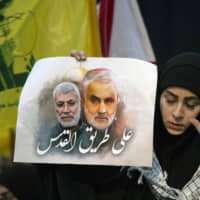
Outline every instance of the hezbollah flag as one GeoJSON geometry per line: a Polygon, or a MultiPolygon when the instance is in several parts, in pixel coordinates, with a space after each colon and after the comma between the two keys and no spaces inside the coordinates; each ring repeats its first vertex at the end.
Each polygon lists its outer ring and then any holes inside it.
{"type": "Polygon", "coordinates": [[[44,57],[61,56],[69,56],[71,49],[84,50],[88,56],[101,56],[100,43],[98,27],[98,21],[96,13],[96,0],[90,0],[34,0],[30,1],[24,0],[2,0],[0,3],[0,155],[4,155],[9,156],[11,152],[10,133],[10,127],[15,129],[17,117],[17,109],[20,93],[27,77],[33,66],[35,61],[44,57]]]}

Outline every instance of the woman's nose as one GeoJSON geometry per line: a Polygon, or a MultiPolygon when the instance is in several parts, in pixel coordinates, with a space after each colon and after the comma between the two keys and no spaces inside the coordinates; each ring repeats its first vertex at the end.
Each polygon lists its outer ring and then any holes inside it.
{"type": "Polygon", "coordinates": [[[175,108],[174,109],[173,114],[174,118],[179,119],[183,118],[184,116],[184,109],[182,104],[177,104],[175,108]]]}

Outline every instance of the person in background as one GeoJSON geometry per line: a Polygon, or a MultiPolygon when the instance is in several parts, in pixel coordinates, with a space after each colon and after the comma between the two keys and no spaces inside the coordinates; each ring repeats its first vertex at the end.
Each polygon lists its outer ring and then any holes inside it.
{"type": "Polygon", "coordinates": [[[167,62],[165,66],[162,66],[159,75],[155,116],[154,137],[154,145],[155,153],[153,157],[153,164],[152,168],[140,168],[130,167],[127,174],[133,179],[132,186],[133,189],[131,195],[135,199],[163,199],[194,200],[199,199],[200,193],[200,158],[199,154],[200,150],[200,86],[200,54],[194,53],[183,53],[172,58],[167,62]],[[140,171],[141,175],[138,181],[145,184],[137,185],[135,181],[136,169],[140,171]]]}
{"type": "Polygon", "coordinates": [[[6,186],[0,185],[0,200],[17,200],[17,199],[14,194],[10,191],[9,192],[8,188],[4,187],[6,186]]]}

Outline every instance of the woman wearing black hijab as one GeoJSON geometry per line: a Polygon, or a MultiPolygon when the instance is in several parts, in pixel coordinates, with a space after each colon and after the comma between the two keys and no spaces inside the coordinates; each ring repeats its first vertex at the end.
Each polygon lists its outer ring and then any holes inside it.
{"type": "MultiPolygon", "coordinates": [[[[139,168],[139,170],[145,178],[144,182],[148,184],[154,196],[150,199],[169,199],[192,200],[200,199],[200,135],[198,130],[200,126],[199,119],[200,121],[200,54],[194,53],[185,53],[180,55],[176,56],[169,60],[159,73],[155,118],[154,141],[154,145],[155,153],[153,157],[153,164],[152,168],[139,168]]],[[[148,196],[150,193],[147,188],[143,190],[144,196],[148,196]]]]}

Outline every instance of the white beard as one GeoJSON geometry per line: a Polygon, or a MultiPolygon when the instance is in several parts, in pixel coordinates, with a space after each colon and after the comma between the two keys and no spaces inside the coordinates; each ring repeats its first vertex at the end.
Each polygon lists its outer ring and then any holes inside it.
{"type": "Polygon", "coordinates": [[[89,113],[87,108],[85,107],[87,106],[84,106],[84,110],[86,119],[88,123],[88,124],[92,126],[98,130],[104,130],[110,126],[114,120],[116,112],[112,115],[108,117],[109,116],[105,115],[106,116],[108,120],[107,123],[103,123],[101,124],[95,121],[95,117],[99,116],[98,114],[94,114],[94,115],[89,113]]]}
{"type": "Polygon", "coordinates": [[[81,111],[80,106],[79,106],[77,111],[75,115],[73,116],[73,120],[70,122],[66,122],[62,121],[62,118],[61,120],[62,114],[60,117],[56,112],[56,116],[58,121],[64,128],[71,127],[78,125],[80,119],[80,115],[81,111]]]}

